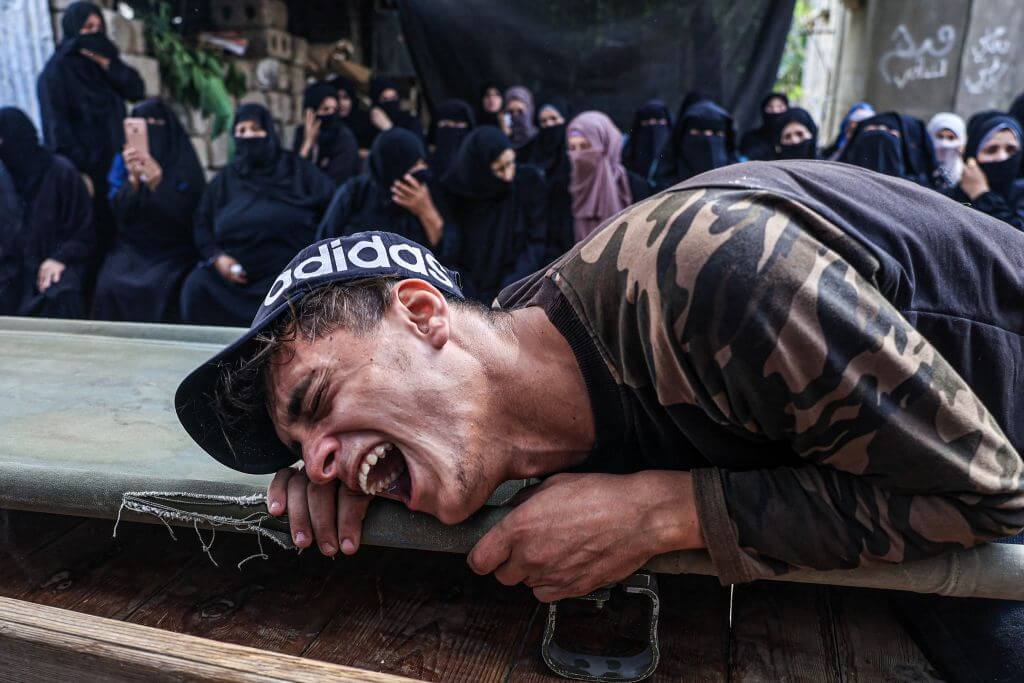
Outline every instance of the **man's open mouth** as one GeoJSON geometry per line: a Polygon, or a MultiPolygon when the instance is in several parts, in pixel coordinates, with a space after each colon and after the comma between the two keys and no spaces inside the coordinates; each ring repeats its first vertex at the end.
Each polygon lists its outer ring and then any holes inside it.
{"type": "Polygon", "coordinates": [[[370,450],[364,457],[360,465],[358,476],[358,482],[362,492],[368,495],[378,495],[394,498],[406,503],[411,499],[412,483],[404,455],[398,447],[390,443],[383,443],[370,450]]]}

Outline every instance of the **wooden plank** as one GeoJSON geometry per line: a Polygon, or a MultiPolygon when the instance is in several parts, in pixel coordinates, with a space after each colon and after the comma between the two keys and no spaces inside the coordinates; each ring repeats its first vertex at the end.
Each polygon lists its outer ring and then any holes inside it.
{"type": "Polygon", "coordinates": [[[815,683],[844,680],[837,664],[837,651],[828,599],[828,588],[793,584],[755,584],[737,586],[735,592],[731,638],[731,658],[730,679],[738,681],[775,681],[815,683]]]}
{"type": "Polygon", "coordinates": [[[359,681],[367,683],[391,683],[408,679],[228,644],[6,598],[0,598],[0,680],[26,682],[62,680],[87,681],[165,681],[176,680],[249,681],[359,681]]]}
{"type": "Polygon", "coordinates": [[[850,589],[832,589],[830,595],[836,627],[839,663],[847,682],[852,683],[875,681],[942,681],[940,674],[934,670],[904,628],[899,624],[892,611],[886,594],[878,591],[850,589]]]}
{"type": "Polygon", "coordinates": [[[5,569],[0,569],[0,594],[25,600],[111,618],[124,618],[174,577],[187,563],[200,559],[195,541],[174,543],[163,526],[122,523],[117,538],[112,537],[113,523],[105,520],[88,520],[56,540],[32,553],[15,576],[9,576],[5,569]]]}
{"type": "MultiPolygon", "coordinates": [[[[726,680],[728,675],[728,590],[721,587],[716,579],[700,576],[658,576],[661,604],[659,622],[659,640],[661,652],[661,661],[654,675],[648,680],[657,683],[666,682],[717,682],[726,680]]],[[[547,612],[547,606],[540,606],[538,613],[510,671],[508,681],[518,683],[552,682],[563,680],[550,672],[542,661],[540,649],[547,612]]]]}
{"type": "Polygon", "coordinates": [[[478,577],[466,566],[465,557],[441,553],[401,551],[388,549],[364,549],[348,564],[343,580],[348,588],[344,606],[307,649],[306,656],[368,669],[378,669],[433,681],[455,680],[481,682],[504,680],[537,604],[526,587],[506,588],[491,577],[478,577]]]}
{"type": "MultiPolygon", "coordinates": [[[[4,509],[0,509],[0,567],[10,570],[13,566],[24,571],[28,566],[27,559],[36,550],[52,542],[84,522],[81,518],[58,515],[51,515],[4,509]]],[[[8,571],[13,575],[16,571],[8,571]]]]}

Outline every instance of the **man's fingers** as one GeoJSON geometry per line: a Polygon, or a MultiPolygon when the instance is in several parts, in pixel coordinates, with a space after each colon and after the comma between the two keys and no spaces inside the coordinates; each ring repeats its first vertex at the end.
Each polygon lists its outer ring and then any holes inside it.
{"type": "Polygon", "coordinates": [[[267,489],[268,509],[271,515],[278,516],[284,514],[287,508],[287,486],[288,482],[296,470],[291,467],[278,470],[267,489]]]}
{"type": "Polygon", "coordinates": [[[511,553],[511,546],[506,537],[502,522],[495,526],[479,540],[469,555],[467,561],[471,569],[476,573],[482,575],[491,573],[507,561],[511,553]]]}
{"type": "Polygon", "coordinates": [[[342,552],[347,555],[353,554],[357,551],[361,541],[362,524],[372,497],[361,493],[354,493],[342,485],[338,492],[338,534],[339,542],[342,552]]]}
{"type": "Polygon", "coordinates": [[[560,586],[538,586],[532,590],[536,599],[541,602],[548,603],[564,599],[571,597],[575,597],[564,587],[560,586]]]}
{"type": "Polygon", "coordinates": [[[509,586],[513,586],[525,581],[527,577],[526,573],[518,563],[512,561],[508,561],[503,564],[494,571],[494,575],[497,580],[504,585],[509,586]]]}
{"type": "Polygon", "coordinates": [[[294,544],[301,549],[307,547],[312,543],[313,537],[310,522],[307,498],[306,476],[295,475],[289,480],[287,488],[287,506],[289,514],[289,524],[294,544]]]}
{"type": "Polygon", "coordinates": [[[337,485],[333,481],[326,484],[317,484],[310,482],[307,487],[307,496],[314,537],[323,555],[332,556],[337,552],[337,516],[336,511],[337,499],[336,492],[337,485]]]}

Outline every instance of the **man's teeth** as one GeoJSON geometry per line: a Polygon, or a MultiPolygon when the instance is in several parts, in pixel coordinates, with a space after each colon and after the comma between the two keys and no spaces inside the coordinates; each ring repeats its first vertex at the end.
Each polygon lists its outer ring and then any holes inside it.
{"type": "Polygon", "coordinates": [[[392,443],[378,445],[363,458],[358,476],[358,482],[363,492],[368,495],[376,495],[390,487],[406,469],[401,465],[394,467],[379,480],[370,485],[369,480],[371,469],[383,461],[392,450],[396,448],[392,443]]]}

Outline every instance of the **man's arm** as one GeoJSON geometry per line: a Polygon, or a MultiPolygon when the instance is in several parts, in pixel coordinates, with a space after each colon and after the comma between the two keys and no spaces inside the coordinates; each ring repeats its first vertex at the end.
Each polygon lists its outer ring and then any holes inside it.
{"type": "Polygon", "coordinates": [[[764,469],[739,471],[711,468],[694,471],[697,507],[704,536],[723,583],[747,581],[797,568],[828,569],[918,559],[1017,533],[1024,524],[1024,491],[1021,459],[971,388],[870,282],[864,279],[835,251],[820,243],[786,207],[725,199],[719,193],[694,210],[696,215],[675,251],[680,268],[658,278],[666,301],[671,287],[688,287],[689,295],[664,319],[678,343],[675,362],[663,363],[656,383],[659,396],[699,406],[712,420],[749,439],[788,443],[806,465],[782,467],[767,460],[764,469]]]}

